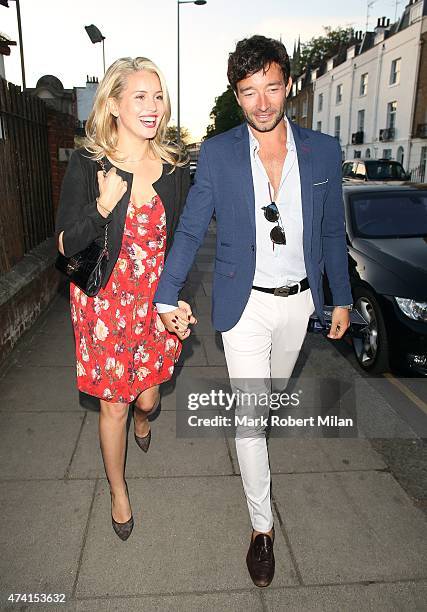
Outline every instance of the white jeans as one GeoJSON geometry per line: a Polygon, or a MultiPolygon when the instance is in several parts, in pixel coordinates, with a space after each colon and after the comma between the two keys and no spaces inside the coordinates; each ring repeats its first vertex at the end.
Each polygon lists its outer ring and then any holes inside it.
{"type": "MultiPolygon", "coordinates": [[[[253,289],[240,319],[232,329],[222,333],[223,342],[231,386],[234,392],[261,391],[269,393],[271,389],[271,379],[281,379],[280,389],[284,389],[296,363],[306,333],[308,320],[315,309],[310,289],[288,297],[276,296],[253,289]]],[[[246,427],[244,432],[236,430],[236,447],[242,480],[252,525],[256,531],[265,532],[269,531],[273,525],[270,497],[270,472],[267,447],[264,428],[258,427],[251,431],[246,427]]],[[[246,409],[241,407],[236,410],[236,414],[244,414],[246,409]]],[[[265,407],[264,414],[268,415],[269,407],[265,407]]]]}

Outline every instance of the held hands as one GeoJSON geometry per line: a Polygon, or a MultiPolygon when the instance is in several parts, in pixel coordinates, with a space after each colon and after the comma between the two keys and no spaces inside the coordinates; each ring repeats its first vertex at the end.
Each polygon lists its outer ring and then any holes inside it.
{"type": "Polygon", "coordinates": [[[196,324],[197,320],[193,315],[189,304],[180,300],[178,303],[178,308],[170,312],[159,314],[161,320],[168,331],[177,335],[180,340],[186,339],[191,333],[190,329],[188,328],[189,324],[196,324]]]}
{"type": "Polygon", "coordinates": [[[350,313],[348,309],[337,306],[332,310],[332,321],[331,328],[327,337],[336,340],[342,338],[344,334],[350,325],[350,313]]]}
{"type": "Polygon", "coordinates": [[[122,179],[117,173],[115,167],[112,167],[104,177],[103,171],[98,171],[97,174],[100,195],[98,199],[98,211],[105,217],[109,215],[126,192],[127,188],[127,182],[122,179]]]}

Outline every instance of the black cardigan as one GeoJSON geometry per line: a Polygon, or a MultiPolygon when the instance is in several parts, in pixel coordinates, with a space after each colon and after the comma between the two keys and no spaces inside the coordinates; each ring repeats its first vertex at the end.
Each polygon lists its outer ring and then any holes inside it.
{"type": "MultiPolygon", "coordinates": [[[[108,244],[109,258],[103,283],[105,287],[120,253],[125,222],[132,186],[133,174],[117,168],[117,174],[127,181],[127,191],[107,218],[102,217],[97,208],[96,199],[99,195],[97,173],[101,168],[100,164],[92,160],[88,151],[82,147],[72,153],[63,181],[55,228],[57,242],[60,233],[64,230],[63,243],[65,256],[69,257],[84,249],[93,241],[103,245],[105,226],[108,222],[108,244]]],[[[173,235],[186,199],[190,184],[189,165],[177,168],[171,173],[172,165],[164,163],[161,177],[152,186],[161,199],[165,210],[166,220],[166,255],[170,249],[173,235]]],[[[103,160],[107,172],[113,165],[105,156],[103,160]]]]}

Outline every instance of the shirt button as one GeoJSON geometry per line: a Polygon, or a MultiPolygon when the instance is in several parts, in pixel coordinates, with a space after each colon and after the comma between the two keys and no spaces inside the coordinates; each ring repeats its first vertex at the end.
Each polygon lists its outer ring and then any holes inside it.
{"type": "Polygon", "coordinates": [[[255,249],[254,245],[251,245],[251,249],[254,253],[255,249]]]}

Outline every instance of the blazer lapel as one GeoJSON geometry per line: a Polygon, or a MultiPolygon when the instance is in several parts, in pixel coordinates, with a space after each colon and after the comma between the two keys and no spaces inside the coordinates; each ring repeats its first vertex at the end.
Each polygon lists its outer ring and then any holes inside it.
{"type": "Polygon", "coordinates": [[[313,223],[313,191],[312,154],[310,143],[307,135],[303,134],[295,123],[289,121],[294,137],[296,147],[299,166],[301,189],[302,208],[303,220],[303,245],[304,251],[308,256],[311,252],[313,223]]]}
{"type": "Polygon", "coordinates": [[[255,200],[250,156],[249,137],[247,125],[244,122],[235,133],[235,148],[237,172],[236,180],[237,178],[240,183],[245,202],[249,215],[250,222],[255,236],[255,200]]]}

